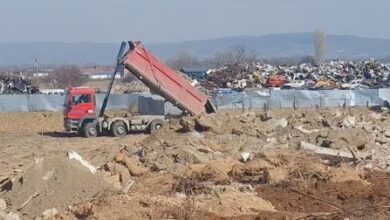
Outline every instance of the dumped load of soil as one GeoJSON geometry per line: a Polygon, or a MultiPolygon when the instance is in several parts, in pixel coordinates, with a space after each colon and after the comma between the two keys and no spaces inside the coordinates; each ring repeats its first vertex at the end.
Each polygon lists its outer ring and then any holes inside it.
{"type": "Polygon", "coordinates": [[[79,162],[75,160],[70,160],[65,156],[54,155],[46,157],[34,159],[34,165],[17,176],[8,189],[9,191],[4,195],[9,203],[13,212],[20,211],[26,218],[30,218],[41,215],[41,213],[48,209],[55,208],[60,211],[63,211],[75,203],[91,200],[97,194],[104,191],[109,188],[105,181],[97,174],[93,174],[79,162]]]}

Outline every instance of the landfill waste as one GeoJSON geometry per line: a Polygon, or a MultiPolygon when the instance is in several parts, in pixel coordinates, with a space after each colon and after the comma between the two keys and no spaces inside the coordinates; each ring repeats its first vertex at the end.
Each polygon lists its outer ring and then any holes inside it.
{"type": "Polygon", "coordinates": [[[0,74],[0,94],[34,94],[39,92],[38,88],[36,86],[32,85],[31,81],[22,77],[13,76],[0,74]]]}
{"type": "Polygon", "coordinates": [[[229,88],[241,90],[247,88],[261,88],[280,87],[284,89],[355,89],[384,88],[390,86],[390,81],[389,77],[390,69],[390,64],[384,64],[372,59],[359,62],[336,60],[320,65],[315,65],[308,63],[303,63],[299,65],[289,66],[275,66],[268,64],[254,63],[250,64],[246,63],[242,64],[228,65],[219,68],[207,70],[206,79],[198,83],[205,88],[211,90],[218,88],[229,88]]]}

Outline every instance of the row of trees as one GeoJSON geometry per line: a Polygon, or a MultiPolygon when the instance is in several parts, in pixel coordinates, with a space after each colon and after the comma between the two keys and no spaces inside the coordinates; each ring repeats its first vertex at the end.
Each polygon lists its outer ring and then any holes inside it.
{"type": "Polygon", "coordinates": [[[217,52],[213,57],[206,59],[201,60],[191,55],[188,51],[184,50],[181,51],[171,58],[166,61],[168,65],[175,69],[181,69],[185,67],[219,67],[226,64],[248,63],[255,62],[263,62],[272,64],[277,65],[295,65],[304,62],[312,63],[321,64],[325,61],[326,47],[326,36],[324,32],[318,29],[314,34],[313,38],[314,48],[314,56],[290,57],[279,57],[264,59],[259,58],[254,50],[248,50],[245,46],[241,45],[234,46],[220,52],[217,52]]]}
{"type": "Polygon", "coordinates": [[[65,88],[69,86],[80,86],[87,82],[88,78],[89,77],[83,74],[82,73],[80,69],[77,65],[60,65],[53,69],[52,73],[47,77],[43,78],[43,82],[53,88],[65,88]]]}
{"type": "Polygon", "coordinates": [[[192,67],[196,66],[207,67],[217,67],[221,66],[225,64],[231,64],[242,63],[246,62],[249,63],[254,62],[258,60],[258,58],[255,51],[251,50],[247,50],[244,45],[238,45],[229,48],[223,51],[217,53],[212,57],[208,59],[204,59],[202,60],[192,56],[188,51],[184,50],[181,51],[171,58],[167,60],[167,64],[171,67],[175,69],[181,69],[185,67],[192,67]]]}

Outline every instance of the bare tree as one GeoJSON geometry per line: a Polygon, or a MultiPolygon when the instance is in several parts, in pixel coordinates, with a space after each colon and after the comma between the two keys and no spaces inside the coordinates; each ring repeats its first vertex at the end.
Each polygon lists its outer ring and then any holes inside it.
{"type": "Polygon", "coordinates": [[[248,51],[245,46],[241,45],[237,45],[229,48],[224,51],[216,53],[214,56],[214,64],[215,66],[219,66],[227,64],[235,64],[248,63],[255,62],[257,58],[255,51],[248,51]]]}
{"type": "Polygon", "coordinates": [[[324,32],[320,30],[317,30],[314,34],[314,48],[315,52],[314,56],[315,58],[316,64],[320,65],[323,64],[324,60],[325,60],[326,46],[325,37],[326,37],[324,32]]]}
{"type": "Polygon", "coordinates": [[[199,65],[200,64],[199,60],[192,56],[190,54],[187,50],[181,50],[183,51],[179,51],[176,55],[169,59],[166,62],[171,68],[179,70],[186,67],[194,67],[199,65]]]}
{"type": "Polygon", "coordinates": [[[50,78],[50,80],[53,86],[57,88],[65,88],[68,86],[80,86],[84,84],[88,79],[88,77],[82,74],[80,68],[76,65],[62,65],[60,66],[59,66],[53,70],[53,74],[50,78]]]}

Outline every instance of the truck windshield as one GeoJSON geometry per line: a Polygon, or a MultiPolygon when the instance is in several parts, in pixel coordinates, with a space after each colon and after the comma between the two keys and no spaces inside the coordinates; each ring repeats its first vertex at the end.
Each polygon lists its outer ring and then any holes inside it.
{"type": "Polygon", "coordinates": [[[72,96],[71,103],[72,105],[76,105],[82,103],[91,103],[91,96],[87,94],[76,94],[72,96]]]}

